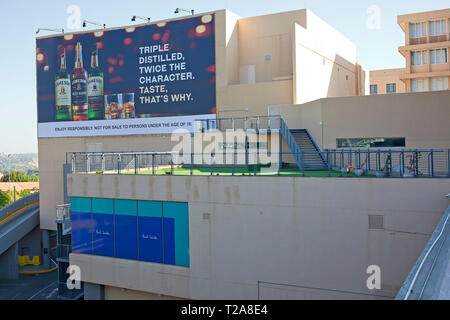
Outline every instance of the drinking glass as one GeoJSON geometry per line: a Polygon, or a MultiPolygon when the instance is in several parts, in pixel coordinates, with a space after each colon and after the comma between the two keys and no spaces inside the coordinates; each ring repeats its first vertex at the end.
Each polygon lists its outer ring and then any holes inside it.
{"type": "Polygon", "coordinates": [[[134,93],[127,93],[123,94],[123,99],[122,118],[125,119],[134,119],[135,117],[135,108],[134,97],[134,93]]]}
{"type": "Polygon", "coordinates": [[[121,119],[122,111],[122,94],[113,94],[109,95],[105,95],[105,118],[106,120],[110,120],[121,119]]]}

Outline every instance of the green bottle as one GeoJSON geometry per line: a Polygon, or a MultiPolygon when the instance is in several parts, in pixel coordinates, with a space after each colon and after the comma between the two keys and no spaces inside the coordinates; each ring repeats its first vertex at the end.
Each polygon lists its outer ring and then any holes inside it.
{"type": "Polygon", "coordinates": [[[88,74],[88,116],[89,120],[102,120],[105,118],[104,99],[104,85],[103,72],[99,69],[98,49],[96,46],[95,49],[92,53],[91,58],[91,67],[88,74]]]}
{"type": "Polygon", "coordinates": [[[56,116],[56,121],[72,121],[71,98],[71,82],[70,75],[67,71],[66,64],[66,54],[64,48],[64,51],[60,58],[60,69],[55,77],[55,94],[56,116]]]}

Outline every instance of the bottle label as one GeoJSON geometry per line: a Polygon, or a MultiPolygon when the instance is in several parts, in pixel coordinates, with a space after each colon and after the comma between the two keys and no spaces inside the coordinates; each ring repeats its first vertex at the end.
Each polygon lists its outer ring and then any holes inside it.
{"type": "Polygon", "coordinates": [[[72,105],[75,106],[82,106],[87,105],[87,80],[84,78],[79,78],[77,79],[73,79],[72,82],[72,105]]]}
{"type": "Polygon", "coordinates": [[[71,87],[70,80],[68,79],[60,79],[55,81],[55,99],[56,105],[57,107],[62,106],[70,106],[71,104],[71,87]]]}
{"type": "Polygon", "coordinates": [[[103,97],[103,77],[99,76],[92,76],[94,77],[89,77],[88,82],[88,96],[91,97],[96,97],[100,96],[103,97]]]}

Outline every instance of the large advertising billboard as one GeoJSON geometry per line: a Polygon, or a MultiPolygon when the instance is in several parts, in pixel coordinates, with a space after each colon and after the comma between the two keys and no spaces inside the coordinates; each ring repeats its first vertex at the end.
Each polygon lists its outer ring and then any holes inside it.
{"type": "Polygon", "coordinates": [[[170,133],[177,129],[195,130],[195,120],[214,119],[216,111],[215,52],[215,38],[214,15],[211,14],[179,20],[113,30],[102,30],[88,33],[72,34],[37,39],[37,68],[38,134],[39,138],[60,137],[122,135],[141,134],[161,134],[170,133]]]}

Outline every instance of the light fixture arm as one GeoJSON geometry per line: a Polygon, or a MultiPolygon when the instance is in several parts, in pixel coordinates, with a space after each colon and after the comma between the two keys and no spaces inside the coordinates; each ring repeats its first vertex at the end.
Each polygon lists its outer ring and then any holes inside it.
{"type": "Polygon", "coordinates": [[[131,20],[134,21],[136,21],[136,19],[144,20],[148,22],[152,21],[151,20],[151,18],[150,17],[134,16],[133,16],[131,20]]]}
{"type": "Polygon", "coordinates": [[[58,32],[60,32],[64,34],[64,29],[52,28],[38,28],[36,32],[36,34],[38,34],[42,31],[58,32]]]}
{"type": "Polygon", "coordinates": [[[86,28],[87,24],[95,25],[101,27],[105,28],[104,29],[106,28],[106,24],[100,24],[86,20],[84,20],[83,25],[84,28],[85,26],[86,28]]]}
{"type": "Polygon", "coordinates": [[[176,8],[175,13],[176,14],[180,12],[181,11],[192,14],[193,15],[195,14],[195,10],[191,10],[180,8],[176,8]]]}

